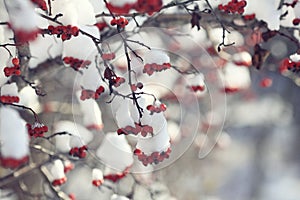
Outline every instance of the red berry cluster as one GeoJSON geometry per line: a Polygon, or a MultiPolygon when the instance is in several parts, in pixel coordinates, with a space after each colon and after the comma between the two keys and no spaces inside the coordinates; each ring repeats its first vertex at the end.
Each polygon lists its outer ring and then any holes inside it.
{"type": "Polygon", "coordinates": [[[109,80],[109,84],[115,86],[115,87],[119,87],[121,84],[125,82],[125,79],[116,75],[113,70],[112,70],[108,67],[107,67],[104,72],[104,78],[108,80],[109,80]]]}
{"type": "Polygon", "coordinates": [[[171,152],[171,148],[169,148],[165,151],[159,152],[154,152],[150,155],[147,155],[139,149],[135,149],[134,151],[134,155],[138,156],[138,160],[142,162],[144,166],[147,166],[149,164],[157,164],[165,159],[169,158],[169,156],[171,152]]]}
{"type": "Polygon", "coordinates": [[[85,144],[84,146],[80,147],[75,147],[70,149],[69,154],[70,155],[74,157],[83,158],[85,158],[87,154],[86,155],[87,147],[85,144]]]}
{"type": "Polygon", "coordinates": [[[298,25],[300,24],[300,18],[296,18],[294,19],[293,20],[293,25],[297,26],[298,25]]]}
{"type": "Polygon", "coordinates": [[[163,4],[162,0],[138,0],[134,7],[139,13],[146,13],[150,15],[151,15],[155,12],[157,12],[161,9],[163,4]]]}
{"type": "Polygon", "coordinates": [[[26,31],[28,30],[14,30],[14,33],[17,43],[23,44],[29,41],[32,41],[36,39],[38,34],[40,33],[40,30],[26,31]]]}
{"type": "Polygon", "coordinates": [[[153,128],[151,126],[147,125],[142,125],[135,123],[135,127],[127,126],[125,128],[121,128],[117,130],[117,134],[120,135],[122,134],[127,135],[131,134],[136,135],[139,133],[141,133],[142,136],[145,137],[149,134],[153,135],[153,128]]]}
{"type": "Polygon", "coordinates": [[[16,42],[16,43],[21,44],[23,44],[29,41],[32,41],[36,39],[38,34],[40,33],[40,31],[39,29],[29,30],[20,29],[16,29],[11,25],[13,24],[8,23],[8,28],[12,29],[13,30],[16,42]]]}
{"type": "Polygon", "coordinates": [[[8,103],[9,104],[14,103],[18,103],[20,100],[18,96],[14,96],[4,95],[2,96],[0,96],[0,101],[3,103],[8,103]]]}
{"type": "Polygon", "coordinates": [[[244,9],[247,4],[246,0],[242,0],[240,1],[236,0],[232,0],[227,4],[225,5],[219,4],[218,8],[219,10],[223,10],[225,12],[234,14],[235,13],[241,14],[244,13],[244,9]]]}
{"type": "Polygon", "coordinates": [[[142,89],[143,88],[143,84],[141,82],[137,82],[139,83],[133,84],[131,85],[131,89],[132,91],[136,91],[138,89],[142,89]]]}
{"type": "Polygon", "coordinates": [[[73,35],[74,37],[78,36],[79,32],[79,31],[78,27],[69,25],[65,26],[60,25],[55,27],[49,24],[48,29],[50,33],[50,34],[57,35],[57,37],[61,37],[62,41],[69,40],[73,35]]]}
{"type": "Polygon", "coordinates": [[[205,87],[200,85],[194,85],[192,86],[188,86],[187,89],[188,87],[191,91],[196,92],[200,91],[200,92],[205,90],[205,87]]]}
{"type": "Polygon", "coordinates": [[[158,105],[160,106],[153,105],[149,105],[146,107],[147,109],[148,110],[152,113],[150,114],[157,113],[158,113],[166,111],[167,108],[165,104],[161,103],[163,104],[158,105]]]}
{"type": "Polygon", "coordinates": [[[28,133],[31,137],[33,136],[35,138],[40,137],[44,137],[44,133],[47,132],[48,132],[48,127],[46,125],[36,122],[32,125],[28,123],[26,125],[28,132],[28,133]]]}
{"type": "Polygon", "coordinates": [[[128,24],[128,20],[126,18],[122,17],[117,17],[119,18],[113,18],[110,23],[112,26],[118,25],[116,26],[123,28],[128,24]]]}
{"type": "Polygon", "coordinates": [[[76,198],[74,194],[72,193],[67,196],[71,199],[69,200],[76,200],[76,198]]]}
{"type": "Polygon", "coordinates": [[[6,168],[15,169],[27,163],[28,163],[29,159],[29,157],[27,156],[25,156],[19,159],[8,157],[5,158],[1,157],[0,158],[0,163],[2,167],[6,168]]]}
{"type": "Polygon", "coordinates": [[[103,31],[105,27],[107,27],[108,26],[106,22],[99,22],[94,25],[100,30],[98,31],[103,31]]]}
{"type": "Polygon", "coordinates": [[[71,163],[69,164],[64,166],[64,173],[68,173],[70,171],[74,169],[74,165],[71,163]]]}
{"type": "Polygon", "coordinates": [[[45,11],[47,11],[47,6],[45,0],[31,0],[31,2],[38,6],[40,8],[45,11]]]}
{"type": "Polygon", "coordinates": [[[164,70],[169,69],[171,68],[171,64],[169,63],[164,63],[161,65],[154,63],[150,64],[147,64],[144,66],[143,73],[147,73],[150,76],[155,72],[153,71],[160,72],[164,70]]]}
{"type": "Polygon", "coordinates": [[[86,60],[82,60],[72,57],[64,57],[63,60],[64,63],[70,65],[70,67],[74,69],[76,71],[77,71],[81,68],[85,68],[92,63],[90,62],[92,61],[86,60]]]}
{"type": "Polygon", "coordinates": [[[251,20],[255,19],[256,16],[255,13],[253,14],[243,15],[243,19],[246,20],[251,20]]]}
{"type": "Polygon", "coordinates": [[[13,76],[11,75],[15,75],[19,76],[21,74],[20,67],[19,59],[17,58],[13,58],[12,61],[13,67],[5,67],[4,69],[4,73],[6,77],[13,76]]]}
{"type": "Polygon", "coordinates": [[[80,99],[82,100],[91,99],[91,98],[95,99],[95,100],[99,98],[99,97],[105,90],[103,86],[100,86],[95,92],[91,90],[83,89],[82,88],[80,99]]]}
{"type": "Polygon", "coordinates": [[[125,79],[122,77],[115,77],[113,80],[113,84],[115,87],[119,87],[121,84],[125,82],[125,79]]]}
{"type": "Polygon", "coordinates": [[[103,55],[101,56],[103,60],[113,60],[115,57],[115,53],[103,53],[105,54],[101,54],[103,55]]]}
{"type": "Polygon", "coordinates": [[[104,181],[102,180],[97,179],[99,180],[93,180],[92,183],[94,186],[98,187],[103,184],[104,181]]]}
{"type": "Polygon", "coordinates": [[[59,186],[63,184],[68,180],[66,179],[68,178],[64,177],[60,179],[56,179],[52,181],[52,185],[55,186],[59,186]]]}
{"type": "Polygon", "coordinates": [[[294,73],[299,73],[300,71],[300,61],[293,61],[289,59],[285,59],[282,64],[286,69],[292,71],[294,73]]]}
{"type": "Polygon", "coordinates": [[[131,4],[127,3],[120,7],[119,6],[115,6],[110,3],[107,3],[106,6],[108,9],[110,11],[114,13],[121,14],[125,14],[129,13],[129,11],[133,8],[135,4],[131,4]]]}
{"type": "Polygon", "coordinates": [[[104,176],[104,179],[111,180],[109,181],[116,182],[125,177],[129,172],[129,167],[127,167],[123,172],[114,174],[108,174],[104,176]]]}
{"type": "Polygon", "coordinates": [[[238,88],[225,87],[224,90],[224,92],[229,94],[238,92],[240,89],[238,88]]]}

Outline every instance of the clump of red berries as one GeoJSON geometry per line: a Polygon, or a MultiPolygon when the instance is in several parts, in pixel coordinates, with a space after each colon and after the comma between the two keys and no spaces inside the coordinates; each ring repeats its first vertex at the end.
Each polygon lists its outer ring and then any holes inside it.
{"type": "Polygon", "coordinates": [[[239,88],[225,87],[224,90],[224,92],[230,94],[235,93],[241,90],[239,88]]]}
{"type": "Polygon", "coordinates": [[[117,76],[114,72],[113,70],[112,70],[108,67],[107,67],[104,72],[104,78],[108,80],[109,80],[109,84],[115,87],[119,87],[121,84],[125,82],[125,79],[122,77],[117,76]]]}
{"type": "Polygon", "coordinates": [[[142,89],[143,88],[143,84],[141,82],[137,82],[139,83],[133,84],[131,85],[131,89],[132,91],[136,91],[138,89],[142,89]]]}
{"type": "Polygon", "coordinates": [[[151,15],[156,12],[157,12],[161,9],[163,4],[162,0],[138,0],[135,5],[134,8],[140,13],[146,13],[150,15],[151,15]]]}
{"type": "Polygon", "coordinates": [[[103,86],[99,86],[99,88],[95,91],[84,89],[82,89],[80,99],[82,100],[91,99],[91,98],[96,100],[96,99],[100,98],[99,97],[105,90],[103,86]]]}
{"type": "Polygon", "coordinates": [[[171,68],[171,64],[169,63],[163,63],[162,65],[154,63],[150,64],[148,64],[144,65],[143,73],[147,73],[150,77],[154,72],[160,72],[164,70],[169,69],[171,68]]]}
{"type": "Polygon", "coordinates": [[[110,23],[112,26],[118,25],[116,26],[123,28],[127,25],[128,25],[128,20],[126,18],[122,17],[117,17],[119,18],[113,18],[110,23]]]}
{"type": "Polygon", "coordinates": [[[0,96],[0,101],[3,103],[8,103],[9,104],[14,103],[18,103],[20,100],[18,96],[11,96],[7,95],[4,95],[0,96]]]}
{"type": "Polygon", "coordinates": [[[40,8],[45,11],[47,11],[47,6],[45,0],[31,0],[31,2],[38,6],[40,8]]]}
{"type": "Polygon", "coordinates": [[[108,26],[106,22],[99,22],[95,24],[94,25],[100,30],[98,31],[103,31],[105,27],[107,27],[108,26]]]}
{"type": "Polygon", "coordinates": [[[119,173],[113,174],[108,174],[103,177],[105,179],[109,180],[113,182],[116,182],[125,177],[129,172],[129,167],[127,167],[124,171],[119,173]]]}
{"type": "Polygon", "coordinates": [[[243,19],[249,21],[247,20],[251,20],[255,19],[256,16],[255,13],[253,14],[243,15],[243,19]]]}
{"type": "Polygon", "coordinates": [[[284,72],[284,71],[288,70],[294,73],[299,73],[300,71],[300,61],[293,61],[287,58],[283,60],[281,65],[280,68],[280,72],[284,72]]]}
{"type": "Polygon", "coordinates": [[[15,169],[27,163],[28,163],[29,159],[28,155],[18,159],[17,158],[7,157],[0,157],[0,163],[2,167],[6,168],[15,169]]]}
{"type": "Polygon", "coordinates": [[[203,85],[193,85],[191,86],[187,86],[187,88],[189,88],[192,92],[196,92],[200,91],[201,92],[205,90],[205,86],[203,85]]]}
{"type": "Polygon", "coordinates": [[[72,200],[76,200],[76,198],[74,194],[72,193],[67,196],[72,200]]]}
{"type": "Polygon", "coordinates": [[[153,135],[153,128],[151,126],[147,125],[141,125],[137,123],[135,123],[135,127],[129,126],[123,127],[125,128],[120,128],[117,130],[117,134],[120,135],[122,134],[127,135],[131,134],[136,135],[140,133],[141,133],[142,136],[145,137],[149,134],[153,135]]]}
{"type": "Polygon", "coordinates": [[[87,154],[86,155],[87,147],[85,144],[84,146],[80,147],[74,147],[70,149],[69,154],[70,155],[74,157],[83,158],[85,158],[87,154]]]}
{"type": "Polygon", "coordinates": [[[103,184],[104,181],[99,179],[95,180],[93,180],[92,183],[95,187],[98,187],[103,184]]]}
{"type": "Polygon", "coordinates": [[[119,87],[121,84],[125,82],[125,79],[122,77],[115,77],[113,80],[113,84],[115,87],[119,87]]]}
{"type": "Polygon", "coordinates": [[[70,171],[74,169],[74,165],[69,161],[68,162],[64,164],[64,173],[68,173],[70,171]]]}
{"type": "Polygon", "coordinates": [[[14,33],[17,43],[23,44],[29,41],[32,41],[36,39],[38,34],[40,33],[40,30],[26,31],[28,30],[14,30],[14,33]]]}
{"type": "Polygon", "coordinates": [[[48,28],[49,33],[53,35],[57,35],[57,37],[61,37],[62,41],[69,40],[73,36],[75,37],[79,35],[79,31],[78,27],[69,25],[65,26],[59,25],[61,26],[56,26],[56,27],[52,25],[49,25],[48,28]]]}
{"type": "Polygon", "coordinates": [[[171,152],[171,148],[169,148],[165,151],[159,152],[155,152],[151,153],[153,154],[147,155],[139,149],[135,149],[134,152],[134,156],[135,154],[138,158],[138,160],[142,162],[144,166],[147,166],[149,164],[157,164],[165,159],[169,158],[171,152]]]}
{"type": "Polygon", "coordinates": [[[8,77],[14,75],[18,76],[21,75],[20,66],[19,59],[17,58],[13,58],[12,61],[13,66],[11,67],[5,67],[4,69],[4,73],[6,77],[8,77]]]}
{"type": "Polygon", "coordinates": [[[48,127],[45,125],[41,123],[37,122],[36,122],[32,125],[28,123],[26,125],[28,132],[29,136],[36,138],[39,137],[44,137],[44,133],[48,132],[48,127]]]}
{"type": "Polygon", "coordinates": [[[125,14],[129,13],[129,11],[133,8],[135,4],[133,4],[127,3],[122,6],[116,6],[110,3],[107,3],[106,6],[108,10],[114,13],[119,14],[125,14]]]}
{"type": "Polygon", "coordinates": [[[13,30],[16,42],[16,43],[21,44],[23,44],[27,42],[32,41],[36,39],[38,34],[41,32],[39,29],[35,29],[27,30],[15,28],[11,23],[8,23],[8,28],[12,29],[13,30]]]}
{"type": "Polygon", "coordinates": [[[65,177],[62,178],[53,180],[52,183],[53,186],[59,186],[63,184],[67,181],[67,178],[65,177]]]}
{"type": "Polygon", "coordinates": [[[149,110],[151,113],[151,114],[156,113],[158,113],[166,111],[167,108],[165,104],[161,103],[160,105],[149,105],[146,107],[148,111],[149,110]]]}
{"type": "Polygon", "coordinates": [[[244,13],[244,9],[247,4],[248,3],[244,0],[239,1],[237,0],[232,0],[225,5],[220,4],[219,6],[218,4],[218,9],[227,13],[231,13],[233,14],[237,13],[240,14],[244,13]]]}
{"type": "Polygon", "coordinates": [[[294,23],[292,24],[296,26],[300,24],[300,18],[295,18],[296,19],[293,19],[292,23],[294,23]]]}
{"type": "Polygon", "coordinates": [[[101,54],[103,55],[101,56],[103,60],[109,61],[107,60],[113,60],[115,57],[115,53],[103,53],[105,54],[101,54]]]}
{"type": "Polygon", "coordinates": [[[64,63],[68,65],[76,71],[77,71],[81,68],[85,68],[92,63],[90,62],[92,61],[86,60],[82,60],[77,58],[71,57],[64,57],[63,60],[64,63]]]}

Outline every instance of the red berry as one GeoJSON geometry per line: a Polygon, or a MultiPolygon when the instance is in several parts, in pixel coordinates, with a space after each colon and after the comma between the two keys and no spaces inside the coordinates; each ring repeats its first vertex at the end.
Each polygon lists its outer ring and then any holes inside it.
{"type": "Polygon", "coordinates": [[[136,91],[137,90],[137,86],[133,84],[131,86],[131,90],[134,91],[136,91]]]}
{"type": "Polygon", "coordinates": [[[19,76],[20,74],[21,76],[21,71],[20,70],[16,70],[15,73],[15,75],[19,76]]]}
{"type": "Polygon", "coordinates": [[[126,18],[120,17],[117,22],[118,25],[123,28],[128,24],[128,20],[126,18]]]}
{"type": "Polygon", "coordinates": [[[63,33],[61,36],[62,41],[68,40],[69,37],[68,36],[66,33],[63,33]]]}
{"type": "Polygon", "coordinates": [[[266,88],[266,87],[270,87],[272,84],[272,79],[268,78],[264,78],[260,83],[260,86],[266,88]]]}
{"type": "Polygon", "coordinates": [[[49,31],[52,32],[54,32],[52,31],[56,28],[52,25],[49,25],[48,28],[49,31]]]}
{"type": "Polygon", "coordinates": [[[143,84],[140,82],[139,82],[135,85],[140,89],[144,88],[143,87],[143,84]]]}
{"type": "Polygon", "coordinates": [[[141,155],[142,153],[143,152],[139,149],[135,149],[133,153],[135,154],[133,155],[141,155]]]}
{"type": "Polygon", "coordinates": [[[13,58],[12,60],[12,64],[16,66],[19,65],[19,59],[17,58],[13,58]]]}
{"type": "Polygon", "coordinates": [[[78,27],[75,26],[71,28],[71,34],[74,36],[78,36],[79,32],[79,31],[78,27]]]}
{"type": "Polygon", "coordinates": [[[295,18],[294,20],[293,18],[293,23],[295,26],[300,24],[300,18],[295,18]]]}
{"type": "Polygon", "coordinates": [[[11,74],[11,68],[7,67],[4,68],[4,73],[6,77],[10,76],[11,74]]]}
{"type": "Polygon", "coordinates": [[[167,108],[165,104],[161,104],[160,106],[160,110],[163,111],[165,111],[167,108]]]}
{"type": "Polygon", "coordinates": [[[104,90],[105,90],[103,86],[100,86],[96,91],[96,93],[100,95],[100,94],[104,92],[104,90]]]}
{"type": "Polygon", "coordinates": [[[146,108],[147,110],[152,111],[156,108],[152,105],[148,105],[146,108]]]}
{"type": "Polygon", "coordinates": [[[110,23],[112,26],[116,25],[117,23],[117,19],[113,18],[110,23]]]}

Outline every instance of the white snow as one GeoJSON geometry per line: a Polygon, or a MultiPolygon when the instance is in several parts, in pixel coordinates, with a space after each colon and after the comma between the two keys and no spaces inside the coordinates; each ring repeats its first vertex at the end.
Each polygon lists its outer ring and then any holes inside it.
{"type": "Polygon", "coordinates": [[[14,83],[8,84],[3,85],[1,88],[1,96],[7,95],[10,96],[18,96],[18,88],[15,82],[14,83]]]}
{"type": "Polygon", "coordinates": [[[114,132],[111,132],[106,134],[104,139],[101,145],[97,150],[96,155],[102,160],[104,164],[117,170],[122,171],[133,163],[133,155],[132,150],[126,139],[124,135],[118,135],[114,132]]]}
{"type": "Polygon", "coordinates": [[[53,178],[53,180],[60,179],[65,177],[64,168],[63,162],[60,160],[58,159],[54,161],[50,169],[51,174],[53,178]]]}
{"type": "Polygon", "coordinates": [[[38,17],[35,11],[33,6],[29,0],[16,0],[14,1],[5,1],[6,7],[8,11],[10,22],[14,30],[20,30],[31,31],[36,30],[37,26],[37,21],[38,17]]]}
{"type": "Polygon", "coordinates": [[[144,61],[145,64],[154,64],[152,63],[161,64],[159,65],[166,63],[170,63],[170,58],[164,51],[158,50],[151,50],[145,54],[144,61]]]}
{"type": "Polygon", "coordinates": [[[92,171],[92,176],[93,180],[103,180],[103,173],[100,169],[96,168],[95,167],[92,171]]]}
{"type": "Polygon", "coordinates": [[[167,126],[163,126],[163,127],[155,136],[146,138],[139,138],[137,143],[136,148],[139,149],[147,155],[149,155],[154,152],[159,152],[167,150],[170,146],[170,138],[168,132],[167,126]]]}
{"type": "Polygon", "coordinates": [[[1,115],[0,122],[0,129],[1,147],[0,145],[1,151],[1,156],[4,157],[9,157],[19,159],[24,157],[25,156],[29,155],[29,139],[27,130],[25,125],[25,121],[22,119],[17,111],[11,108],[5,107],[1,107],[0,109],[1,115]]]}

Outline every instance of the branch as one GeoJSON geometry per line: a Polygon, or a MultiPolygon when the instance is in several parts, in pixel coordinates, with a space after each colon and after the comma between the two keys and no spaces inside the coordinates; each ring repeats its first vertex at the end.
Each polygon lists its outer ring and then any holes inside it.
{"type": "Polygon", "coordinates": [[[50,187],[50,188],[55,195],[58,199],[69,200],[70,200],[69,196],[67,194],[60,190],[60,188],[58,187],[53,186],[51,182],[50,183],[50,179],[51,175],[49,171],[45,166],[41,166],[40,169],[40,170],[42,173],[42,174],[48,182],[48,183],[50,187]]]}
{"type": "Polygon", "coordinates": [[[222,33],[222,41],[218,46],[217,48],[219,53],[221,50],[221,46],[228,47],[226,46],[230,46],[236,43],[233,43],[235,42],[229,44],[225,44],[225,42],[226,32],[230,33],[230,31],[226,29],[225,25],[222,22],[218,16],[215,12],[208,0],[205,0],[206,3],[209,8],[214,16],[215,16],[216,19],[220,24],[223,30],[222,33]]]}
{"type": "Polygon", "coordinates": [[[37,114],[32,108],[24,106],[24,105],[17,104],[11,103],[6,103],[0,102],[1,104],[15,107],[20,108],[26,110],[28,110],[33,113],[34,117],[36,122],[40,122],[38,118],[38,115],[37,114]]]}

